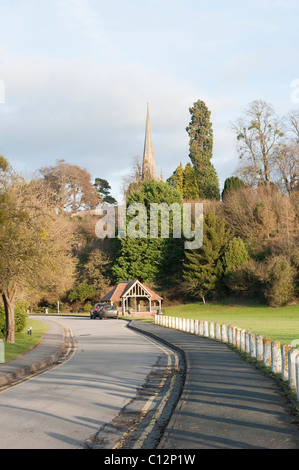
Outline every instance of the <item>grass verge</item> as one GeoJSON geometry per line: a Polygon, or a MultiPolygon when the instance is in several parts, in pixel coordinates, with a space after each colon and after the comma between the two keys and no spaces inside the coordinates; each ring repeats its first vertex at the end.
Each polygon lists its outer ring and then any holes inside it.
{"type": "Polygon", "coordinates": [[[295,305],[287,307],[279,307],[273,308],[265,305],[255,304],[237,304],[225,302],[208,305],[197,303],[168,307],[164,309],[166,315],[184,318],[188,318],[206,321],[223,323],[227,325],[233,325],[256,333],[265,337],[269,337],[273,340],[277,340],[282,344],[289,344],[294,340],[299,338],[299,306],[295,305]]]}
{"type": "Polygon", "coordinates": [[[46,323],[31,319],[27,318],[26,326],[23,331],[15,334],[15,343],[13,344],[5,343],[5,363],[16,359],[27,352],[32,349],[41,341],[43,336],[47,333],[49,327],[46,323]],[[32,330],[32,334],[28,336],[27,331],[31,326],[32,330]]]}

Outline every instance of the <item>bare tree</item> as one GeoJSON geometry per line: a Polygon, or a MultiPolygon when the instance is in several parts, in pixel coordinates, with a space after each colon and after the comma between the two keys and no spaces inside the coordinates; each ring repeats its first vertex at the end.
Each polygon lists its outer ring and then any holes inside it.
{"type": "Polygon", "coordinates": [[[272,185],[261,185],[256,188],[242,188],[227,195],[223,204],[223,211],[227,226],[234,230],[235,234],[250,244],[251,248],[254,252],[258,252],[270,247],[272,251],[278,253],[283,250],[286,252],[294,246],[299,235],[295,209],[289,197],[279,191],[272,185]]]}
{"type": "Polygon", "coordinates": [[[142,164],[139,156],[135,156],[132,160],[131,166],[129,170],[129,173],[123,177],[122,182],[122,190],[124,194],[124,195],[128,196],[130,193],[131,189],[140,186],[140,184],[142,180],[142,164]]]}
{"type": "Polygon", "coordinates": [[[289,195],[294,191],[299,189],[299,144],[289,144],[291,145],[283,144],[277,147],[276,153],[274,157],[274,170],[277,176],[277,178],[281,183],[282,190],[287,192],[289,195]]]}
{"type": "Polygon", "coordinates": [[[55,203],[59,210],[63,210],[70,213],[74,213],[81,209],[89,209],[97,205],[98,197],[95,187],[91,184],[91,176],[86,169],[83,169],[76,165],[72,165],[65,162],[65,160],[58,160],[56,166],[52,167],[46,167],[39,170],[45,181],[52,190],[55,203]]]}
{"type": "Polygon", "coordinates": [[[241,162],[238,173],[246,182],[250,181],[253,186],[262,183],[270,184],[274,166],[277,146],[284,136],[283,125],[281,120],[277,118],[271,105],[261,100],[257,100],[250,103],[245,113],[244,117],[240,118],[232,127],[236,134],[238,145],[238,151],[241,162]]]}

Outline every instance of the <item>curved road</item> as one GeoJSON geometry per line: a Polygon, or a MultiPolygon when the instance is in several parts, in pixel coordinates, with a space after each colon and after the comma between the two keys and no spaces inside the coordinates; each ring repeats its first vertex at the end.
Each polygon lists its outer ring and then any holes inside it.
{"type": "Polygon", "coordinates": [[[76,351],[67,361],[16,386],[0,392],[0,449],[59,449],[82,448],[94,445],[103,448],[112,448],[119,439],[114,427],[110,429],[109,440],[104,442],[99,432],[119,416],[120,410],[130,405],[137,416],[141,406],[148,411],[159,398],[152,392],[140,395],[138,403],[133,400],[137,392],[141,390],[148,377],[159,382],[169,380],[165,375],[171,353],[154,341],[127,328],[127,323],[121,320],[91,320],[87,318],[70,318],[64,317],[58,320],[71,328],[76,344],[76,351]]]}

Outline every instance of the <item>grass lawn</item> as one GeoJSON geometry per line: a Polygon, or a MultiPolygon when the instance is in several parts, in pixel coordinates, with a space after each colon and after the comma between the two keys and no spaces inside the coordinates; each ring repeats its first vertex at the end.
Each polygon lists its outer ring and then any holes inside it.
{"type": "Polygon", "coordinates": [[[12,360],[16,359],[23,354],[27,352],[34,347],[41,341],[42,337],[48,330],[48,325],[43,322],[40,322],[37,320],[27,318],[26,326],[23,331],[15,334],[15,343],[11,344],[5,343],[5,362],[8,362],[12,360]],[[27,329],[32,327],[32,335],[27,335],[27,329]]]}
{"type": "Polygon", "coordinates": [[[273,340],[277,340],[282,344],[290,344],[292,340],[299,339],[299,305],[273,308],[264,305],[246,304],[242,305],[223,302],[209,305],[204,305],[200,303],[195,303],[164,308],[166,315],[171,316],[223,323],[227,325],[231,325],[246,329],[261,335],[265,337],[269,337],[273,340]]]}

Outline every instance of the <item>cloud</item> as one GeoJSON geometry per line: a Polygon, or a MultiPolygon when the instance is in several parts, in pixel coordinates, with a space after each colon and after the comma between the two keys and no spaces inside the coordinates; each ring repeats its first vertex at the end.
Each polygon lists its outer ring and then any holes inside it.
{"type": "Polygon", "coordinates": [[[6,86],[6,103],[0,107],[0,119],[1,123],[0,140],[1,150],[10,160],[10,156],[17,165],[31,171],[45,165],[54,164],[57,158],[64,158],[71,163],[75,163],[85,167],[95,177],[103,177],[113,184],[114,191],[118,191],[121,186],[121,175],[128,173],[132,158],[136,155],[142,156],[143,149],[146,111],[146,103],[150,103],[152,126],[158,170],[163,167],[164,176],[169,176],[180,161],[188,155],[185,127],[188,125],[189,117],[188,109],[198,97],[199,91],[167,75],[137,64],[106,64],[94,59],[80,59],[66,60],[49,58],[17,56],[2,52],[3,70],[3,80],[6,86]]]}
{"type": "Polygon", "coordinates": [[[55,0],[54,2],[63,23],[68,24],[82,33],[82,28],[89,37],[103,43],[108,43],[108,37],[99,15],[98,11],[89,0],[55,0]]]}

